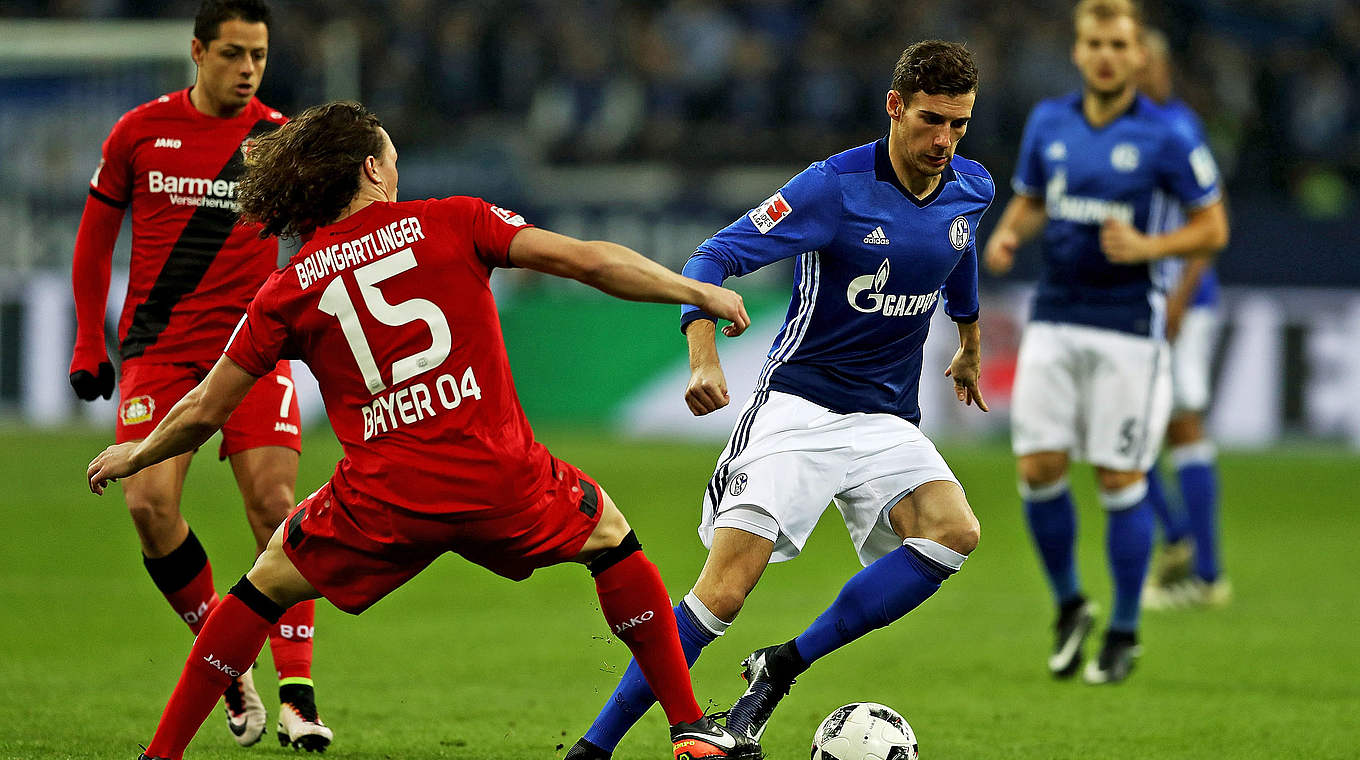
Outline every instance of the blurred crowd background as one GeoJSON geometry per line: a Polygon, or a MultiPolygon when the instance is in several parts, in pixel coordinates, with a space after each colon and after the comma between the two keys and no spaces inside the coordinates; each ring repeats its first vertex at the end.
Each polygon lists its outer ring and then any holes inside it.
{"type": "MultiPolygon", "coordinates": [[[[362,100],[382,115],[404,148],[447,150],[497,140],[526,160],[560,163],[667,160],[701,168],[729,164],[806,162],[874,137],[886,129],[882,104],[896,56],[909,41],[931,37],[966,41],[978,58],[983,79],[975,117],[961,152],[984,162],[998,178],[1008,179],[1025,116],[1035,101],[1077,86],[1071,62],[1070,1],[913,0],[475,0],[459,2],[428,0],[277,0],[273,46],[262,98],[290,113],[324,99],[325,25],[348,20],[358,33],[362,100]]],[[[1360,176],[1360,4],[1343,0],[1148,0],[1148,21],[1167,32],[1178,67],[1177,92],[1203,116],[1234,197],[1285,198],[1308,218],[1333,218],[1354,212],[1360,176]]],[[[0,16],[67,18],[191,18],[196,0],[6,0],[0,16]]]]}

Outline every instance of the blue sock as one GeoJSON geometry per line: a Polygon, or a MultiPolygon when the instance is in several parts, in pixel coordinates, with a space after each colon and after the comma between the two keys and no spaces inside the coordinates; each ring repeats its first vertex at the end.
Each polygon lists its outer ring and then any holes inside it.
{"type": "Polygon", "coordinates": [[[1195,543],[1195,574],[1203,580],[1212,582],[1218,579],[1220,572],[1217,541],[1218,536],[1217,517],[1217,478],[1214,460],[1210,458],[1185,462],[1178,467],[1179,480],[1195,543]]]}
{"type": "Polygon", "coordinates": [[[805,663],[810,663],[875,629],[883,627],[898,619],[919,605],[939,588],[943,580],[958,569],[965,557],[935,542],[914,537],[910,543],[894,550],[853,575],[843,587],[836,599],[795,641],[797,651],[805,663]]]}
{"type": "Polygon", "coordinates": [[[1114,585],[1114,604],[1108,628],[1114,631],[1133,633],[1138,629],[1142,589],[1152,549],[1155,527],[1152,509],[1148,506],[1145,485],[1141,482],[1113,494],[1101,494],[1107,510],[1107,554],[1114,585]]]}
{"type": "MultiPolygon", "coordinates": [[[[587,741],[604,750],[612,753],[627,732],[657,700],[635,660],[630,661],[628,667],[610,698],[584,736],[587,741]]],[[[680,639],[687,663],[692,668],[703,648],[718,637],[696,619],[693,613],[686,609],[686,601],[682,601],[674,609],[680,639]]]]}
{"type": "Polygon", "coordinates": [[[1185,538],[1190,531],[1188,518],[1184,510],[1178,509],[1168,502],[1158,468],[1156,464],[1145,473],[1148,485],[1148,498],[1158,522],[1162,528],[1165,543],[1175,543],[1185,538]]]}
{"type": "Polygon", "coordinates": [[[1076,511],[1066,479],[1037,489],[1022,485],[1025,510],[1030,532],[1041,559],[1056,601],[1060,605],[1081,595],[1075,559],[1076,525],[1076,511]]]}

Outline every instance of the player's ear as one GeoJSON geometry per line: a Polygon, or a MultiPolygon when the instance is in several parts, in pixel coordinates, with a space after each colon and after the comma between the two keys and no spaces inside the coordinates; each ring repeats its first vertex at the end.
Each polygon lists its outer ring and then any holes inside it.
{"type": "Polygon", "coordinates": [[[382,180],[376,169],[377,160],[374,156],[370,155],[364,159],[363,170],[365,175],[369,181],[376,185],[382,185],[382,180]]]}
{"type": "Polygon", "coordinates": [[[887,94],[885,109],[891,119],[897,120],[902,117],[904,110],[904,106],[901,95],[895,89],[890,89],[887,94]]]}
{"type": "Polygon", "coordinates": [[[191,58],[196,65],[201,65],[204,56],[207,50],[207,46],[200,40],[196,36],[191,39],[191,58]]]}

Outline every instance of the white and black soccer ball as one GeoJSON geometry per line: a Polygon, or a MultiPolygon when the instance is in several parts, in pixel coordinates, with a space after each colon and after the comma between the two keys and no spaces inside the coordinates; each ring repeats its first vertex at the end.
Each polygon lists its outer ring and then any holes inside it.
{"type": "Polygon", "coordinates": [[[811,760],[916,760],[918,756],[918,743],[912,728],[898,712],[884,705],[871,702],[859,702],[846,705],[832,712],[820,725],[813,736],[811,760]]]}

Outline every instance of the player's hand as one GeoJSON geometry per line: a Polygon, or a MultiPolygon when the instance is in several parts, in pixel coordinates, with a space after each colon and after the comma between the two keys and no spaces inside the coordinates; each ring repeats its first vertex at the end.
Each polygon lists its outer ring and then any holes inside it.
{"type": "Polygon", "coordinates": [[[998,276],[1008,273],[1013,267],[1017,250],[1019,246],[1019,236],[1013,231],[1007,229],[994,231],[990,237],[984,251],[984,263],[989,272],[998,276]]]}
{"type": "Polygon", "coordinates": [[[722,329],[723,334],[729,337],[736,337],[743,333],[750,324],[750,319],[745,308],[742,297],[736,292],[726,288],[709,284],[703,284],[701,302],[694,304],[707,313],[731,322],[722,329]]]}
{"type": "Polygon", "coordinates": [[[981,411],[988,412],[989,408],[983,398],[978,385],[980,377],[980,351],[966,351],[960,347],[945,372],[945,376],[953,378],[956,395],[959,401],[969,405],[976,404],[981,411]]]}
{"type": "Polygon", "coordinates": [[[1111,218],[1105,221],[1100,230],[1100,244],[1102,251],[1110,262],[1118,264],[1134,264],[1148,261],[1156,257],[1156,253],[1151,243],[1151,239],[1127,223],[1111,218]]]}
{"type": "Polygon", "coordinates": [[[95,495],[102,495],[107,485],[119,479],[136,473],[139,469],[132,464],[131,456],[138,443],[134,441],[110,446],[92,460],[87,469],[87,477],[90,489],[95,495]]]}
{"type": "Polygon", "coordinates": [[[111,363],[104,361],[99,363],[94,371],[87,369],[78,369],[70,373],[69,378],[70,384],[79,398],[86,401],[92,401],[101,396],[105,399],[111,398],[115,383],[114,372],[111,363]]]}
{"type": "Polygon", "coordinates": [[[686,404],[694,416],[702,416],[727,406],[730,400],[724,374],[720,366],[715,363],[702,365],[691,370],[691,377],[685,395],[686,404]]]}

